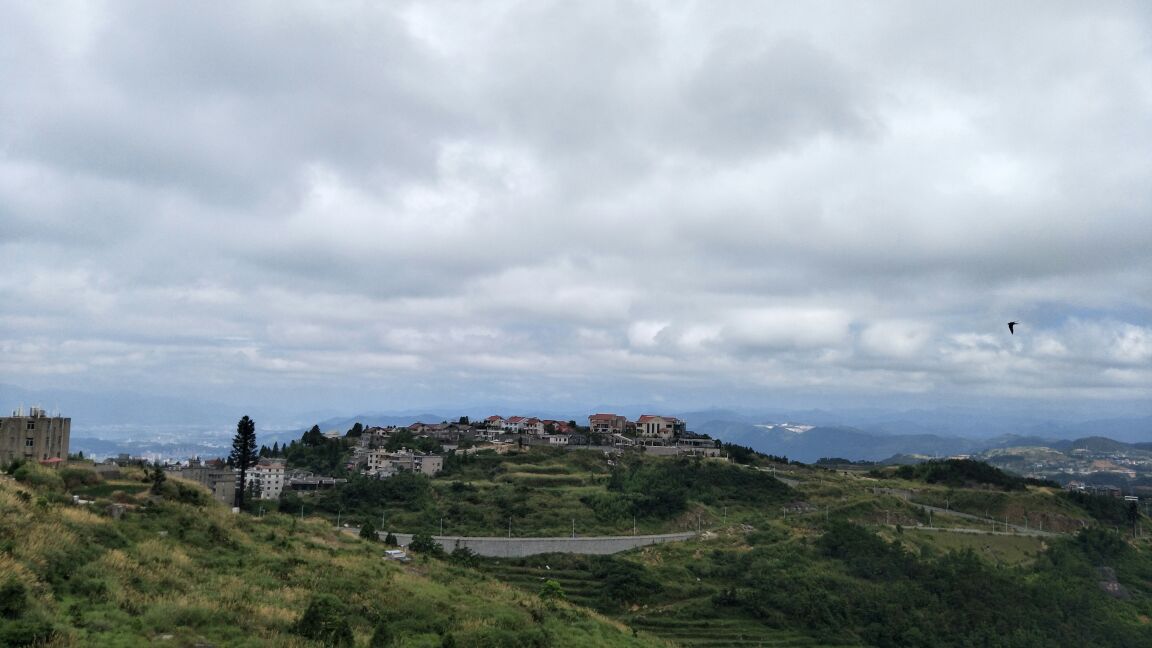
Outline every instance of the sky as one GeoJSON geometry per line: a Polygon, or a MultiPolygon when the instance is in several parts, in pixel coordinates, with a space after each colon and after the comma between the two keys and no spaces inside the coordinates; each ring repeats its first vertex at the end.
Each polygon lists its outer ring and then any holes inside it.
{"type": "Polygon", "coordinates": [[[451,404],[578,408],[641,402],[655,408],[864,405],[912,407],[995,401],[1043,410],[1071,403],[1152,413],[1152,10],[1146,2],[434,2],[276,2],[0,2],[0,383],[26,389],[116,391],[217,401],[234,408],[392,410],[451,404]]]}

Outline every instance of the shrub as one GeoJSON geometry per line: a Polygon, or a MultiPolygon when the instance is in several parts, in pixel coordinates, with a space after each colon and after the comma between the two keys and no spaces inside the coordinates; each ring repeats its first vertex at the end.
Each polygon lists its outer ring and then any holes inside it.
{"type": "Polygon", "coordinates": [[[361,527],[359,533],[359,537],[372,541],[377,541],[379,538],[376,530],[372,522],[366,521],[361,527]]]}
{"type": "Polygon", "coordinates": [[[94,470],[82,468],[65,468],[59,471],[59,475],[63,481],[64,485],[68,490],[72,490],[82,486],[90,486],[97,485],[103,482],[103,478],[94,470]]]}
{"type": "Polygon", "coordinates": [[[11,619],[19,618],[25,610],[27,603],[27,588],[21,581],[11,580],[0,586],[0,618],[11,619]]]}
{"type": "Polygon", "coordinates": [[[409,545],[410,549],[421,553],[436,554],[442,554],[443,550],[439,544],[434,540],[430,534],[422,533],[416,533],[413,537],[409,545]]]}
{"type": "Polygon", "coordinates": [[[52,470],[45,468],[34,462],[25,462],[14,471],[13,475],[16,480],[38,489],[55,490],[64,490],[64,483],[59,474],[52,470]]]}
{"type": "Polygon", "coordinates": [[[312,599],[308,607],[294,627],[294,631],[301,636],[332,646],[353,646],[353,636],[347,618],[347,612],[342,603],[336,597],[326,594],[319,594],[312,599]]]}

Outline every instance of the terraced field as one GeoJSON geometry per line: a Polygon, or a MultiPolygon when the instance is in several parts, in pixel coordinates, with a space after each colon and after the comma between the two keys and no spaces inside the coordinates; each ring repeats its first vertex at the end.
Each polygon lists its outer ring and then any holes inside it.
{"type": "MultiPolygon", "coordinates": [[[[710,604],[706,597],[677,603],[671,607],[649,610],[645,608],[612,616],[640,633],[647,633],[678,646],[724,646],[804,647],[828,645],[796,633],[772,629],[750,620],[717,617],[689,618],[699,613],[690,609],[696,607],[700,611],[710,611],[710,604]]],[[[567,599],[576,604],[599,609],[605,602],[602,597],[603,584],[586,569],[553,568],[546,563],[541,567],[486,562],[479,568],[492,577],[530,593],[537,593],[548,579],[560,584],[567,599]]]]}

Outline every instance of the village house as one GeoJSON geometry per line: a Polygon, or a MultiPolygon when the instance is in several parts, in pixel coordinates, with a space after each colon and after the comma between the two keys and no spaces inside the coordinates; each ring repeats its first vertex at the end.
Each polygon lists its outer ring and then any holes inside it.
{"type": "Polygon", "coordinates": [[[686,431],[684,422],[676,418],[651,415],[642,415],[636,422],[636,434],[642,438],[668,440],[678,437],[686,431]]]}
{"type": "Polygon", "coordinates": [[[379,477],[389,477],[402,470],[433,476],[441,471],[443,467],[443,457],[439,455],[425,454],[402,449],[400,451],[392,452],[381,450],[371,451],[368,455],[367,474],[379,477]]]}
{"type": "Polygon", "coordinates": [[[622,434],[628,431],[631,426],[626,417],[608,413],[599,413],[588,416],[590,433],[603,435],[622,434]]]}

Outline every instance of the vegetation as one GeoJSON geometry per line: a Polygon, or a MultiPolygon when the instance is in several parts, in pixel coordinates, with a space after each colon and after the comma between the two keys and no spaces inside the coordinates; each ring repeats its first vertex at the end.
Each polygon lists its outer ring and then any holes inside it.
{"type": "MultiPolygon", "coordinates": [[[[895,471],[895,476],[904,479],[921,481],[930,484],[940,484],[958,488],[982,486],[1007,491],[1020,491],[1026,489],[1027,483],[1024,478],[1011,475],[984,462],[968,459],[946,459],[929,461],[918,464],[900,466],[895,471]]],[[[873,476],[884,476],[874,471],[873,476]]]]}
{"type": "Polygon", "coordinates": [[[460,566],[425,558],[406,566],[381,560],[382,546],[336,530],[326,521],[275,514],[260,517],[232,514],[196,486],[169,477],[156,495],[150,495],[151,478],[144,469],[125,469],[123,478],[100,484],[115,490],[88,507],[73,505],[56,472],[29,463],[22,482],[0,481],[0,646],[99,646],[174,645],[280,646],[379,645],[414,646],[656,646],[649,635],[634,636],[626,627],[559,599],[511,590],[460,566]],[[182,487],[201,496],[179,502],[182,487]],[[107,515],[116,502],[123,514],[118,518],[107,515]]]}
{"type": "Polygon", "coordinates": [[[247,488],[247,471],[258,462],[258,453],[256,444],[255,423],[245,414],[237,424],[237,431],[233,440],[231,452],[228,458],[229,464],[239,470],[239,485],[236,491],[236,507],[243,509],[247,488]]]}
{"type": "MultiPolygon", "coordinates": [[[[0,645],[135,645],[173,638],[173,645],[490,646],[643,645],[655,636],[678,645],[919,646],[1147,645],[1152,638],[1152,568],[1147,540],[1130,537],[1147,531],[1147,520],[1121,500],[1066,494],[1029,484],[1005,486],[1001,477],[978,466],[936,466],[912,471],[915,484],[893,470],[864,474],[753,458],[773,469],[713,461],[531,448],[521,453],[452,456],[438,478],[406,473],[384,480],[353,477],[339,489],[283,496],[281,514],[231,515],[198,486],[136,466],[107,481],[80,463],[55,471],[32,463],[13,466],[15,480],[0,484],[0,645]],[[545,555],[519,559],[486,559],[463,547],[442,547],[431,539],[443,522],[449,534],[504,535],[511,515],[516,535],[567,535],[575,526],[582,534],[702,528],[701,539],[608,556],[545,555]],[[993,532],[984,520],[1025,515],[1062,535],[993,532]],[[413,532],[411,563],[380,560],[384,547],[397,541],[391,530],[413,532]],[[361,524],[344,532],[310,516],[318,512],[361,524]],[[931,524],[921,503],[940,507],[931,524]],[[97,503],[76,507],[72,494],[97,503]],[[382,515],[385,544],[375,540],[382,515]]],[[[315,432],[295,445],[316,449],[334,441],[315,432]]]]}

